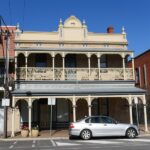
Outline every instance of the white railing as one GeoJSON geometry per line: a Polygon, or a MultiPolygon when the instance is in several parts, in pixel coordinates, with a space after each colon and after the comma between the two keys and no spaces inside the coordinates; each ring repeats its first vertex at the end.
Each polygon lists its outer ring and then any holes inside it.
{"type": "Polygon", "coordinates": [[[65,68],[65,80],[89,80],[89,73],[87,68],[65,68]]]}
{"type": "Polygon", "coordinates": [[[131,80],[133,80],[133,69],[131,68],[127,68],[125,71],[126,79],[131,80]]]}
{"type": "Polygon", "coordinates": [[[25,80],[26,78],[26,68],[24,67],[18,67],[16,70],[16,78],[20,80],[25,80]]]}
{"type": "Polygon", "coordinates": [[[63,77],[63,69],[61,68],[55,68],[54,71],[54,80],[64,80],[63,77]]]}
{"type": "Polygon", "coordinates": [[[100,71],[100,80],[124,80],[124,77],[123,68],[101,68],[100,71]]]}
{"type": "Polygon", "coordinates": [[[65,68],[63,71],[63,68],[54,68],[54,71],[52,68],[46,67],[47,68],[41,67],[29,67],[26,69],[25,67],[21,67],[16,69],[16,76],[18,80],[133,80],[133,72],[132,68],[126,68],[125,70],[122,68],[100,68],[102,69],[96,68],[90,68],[90,71],[89,68],[65,68]]]}

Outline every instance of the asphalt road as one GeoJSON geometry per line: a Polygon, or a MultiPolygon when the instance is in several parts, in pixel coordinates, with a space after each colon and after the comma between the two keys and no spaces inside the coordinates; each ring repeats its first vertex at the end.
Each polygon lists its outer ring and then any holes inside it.
{"type": "Polygon", "coordinates": [[[102,138],[89,140],[85,141],[80,139],[69,140],[65,139],[56,139],[38,140],[29,140],[24,141],[20,140],[8,141],[0,141],[0,150],[10,150],[8,149],[17,150],[150,150],[150,137],[140,137],[135,139],[117,138],[102,138]]]}

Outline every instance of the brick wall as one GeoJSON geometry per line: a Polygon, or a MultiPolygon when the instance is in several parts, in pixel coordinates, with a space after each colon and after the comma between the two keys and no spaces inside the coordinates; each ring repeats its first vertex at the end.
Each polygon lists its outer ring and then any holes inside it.
{"type": "MultiPolygon", "coordinates": [[[[9,27],[8,25],[8,28],[11,34],[10,35],[10,43],[9,48],[10,46],[9,51],[9,55],[10,57],[14,57],[14,49],[15,45],[14,42],[15,36],[14,32],[16,29],[16,27],[15,26],[9,27]]],[[[4,36],[1,36],[0,45],[0,57],[4,57],[5,55],[6,42],[6,38],[5,40],[4,36]]],[[[8,30],[4,27],[1,27],[3,31],[8,30]]]]}
{"type": "MultiPolygon", "coordinates": [[[[140,88],[146,89],[147,91],[146,98],[147,104],[147,108],[148,122],[150,122],[150,50],[148,50],[138,56],[134,58],[136,59],[134,61],[135,65],[135,69],[138,68],[140,68],[140,82],[135,84],[137,85],[136,86],[140,88]],[[144,75],[143,68],[145,64],[146,68],[146,75],[147,81],[146,79],[147,85],[146,87],[146,84],[144,84],[144,75]]],[[[129,61],[128,66],[130,66],[133,64],[130,62],[129,61]]]]}

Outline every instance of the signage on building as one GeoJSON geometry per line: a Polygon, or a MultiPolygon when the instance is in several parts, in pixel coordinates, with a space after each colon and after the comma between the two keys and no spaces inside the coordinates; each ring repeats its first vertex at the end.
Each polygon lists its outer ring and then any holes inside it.
{"type": "Polygon", "coordinates": [[[3,98],[2,101],[2,106],[10,106],[10,99],[6,98],[3,98]]]}
{"type": "Polygon", "coordinates": [[[55,97],[49,97],[48,100],[48,105],[55,105],[56,104],[56,100],[55,97]]]}

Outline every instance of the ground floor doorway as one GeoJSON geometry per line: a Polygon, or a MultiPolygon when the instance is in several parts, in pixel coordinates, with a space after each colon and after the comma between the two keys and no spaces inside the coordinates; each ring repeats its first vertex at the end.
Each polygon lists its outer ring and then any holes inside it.
{"type": "Polygon", "coordinates": [[[65,99],[61,98],[62,99],[56,99],[56,105],[48,105],[48,99],[44,98],[46,99],[40,99],[36,100],[33,102],[32,113],[32,124],[37,125],[35,124],[39,125],[40,130],[46,130],[50,129],[50,124],[52,120],[52,129],[57,129],[68,128],[69,124],[69,122],[72,122],[73,120],[72,113],[72,104],[70,100],[69,99],[65,99]]]}

